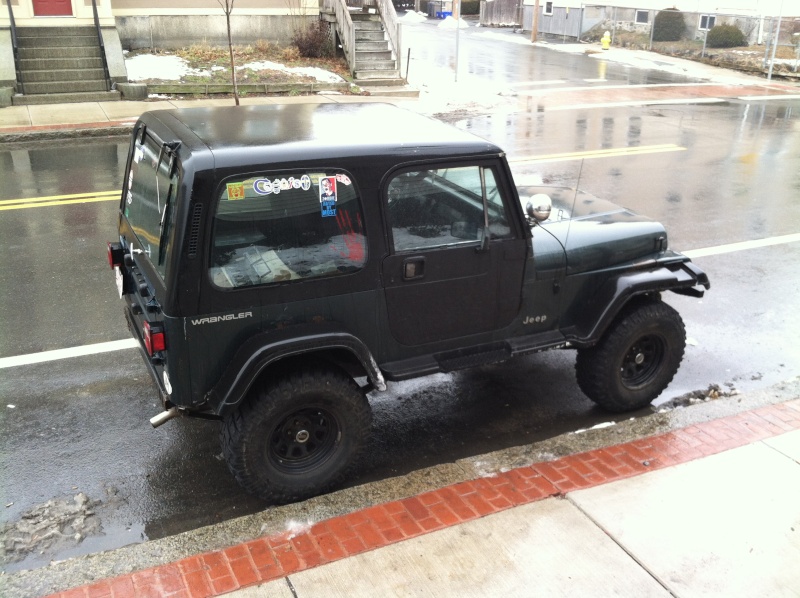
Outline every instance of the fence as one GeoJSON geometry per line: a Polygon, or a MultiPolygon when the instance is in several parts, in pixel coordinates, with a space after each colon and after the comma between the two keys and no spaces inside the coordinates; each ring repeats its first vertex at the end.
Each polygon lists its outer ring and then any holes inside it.
{"type": "Polygon", "coordinates": [[[606,30],[611,33],[612,45],[652,50],[667,54],[690,57],[713,58],[728,62],[735,61],[737,67],[760,72],[773,62],[778,71],[797,73],[800,66],[800,17],[752,16],[728,14],[635,9],[602,5],[584,5],[580,41],[599,41],[606,30]],[[721,26],[727,26],[728,32],[723,32],[721,26]]]}
{"type": "MultiPolygon", "coordinates": [[[[580,8],[561,8],[543,2],[540,6],[538,33],[544,36],[558,36],[575,41],[598,42],[606,30],[610,32],[613,45],[638,49],[654,50],[662,53],[693,58],[716,58],[724,62],[734,60],[745,70],[764,71],[770,65],[783,74],[800,72],[800,16],[760,16],[639,9],[604,5],[584,5],[580,8]],[[738,36],[741,42],[723,53],[719,44],[738,36]],[[721,25],[732,27],[738,30],[724,35],[721,25]],[[550,5],[550,13],[545,12],[545,4],[550,5]]],[[[482,26],[513,26],[528,31],[532,29],[534,6],[522,6],[522,0],[480,0],[480,22],[482,26]]]]}

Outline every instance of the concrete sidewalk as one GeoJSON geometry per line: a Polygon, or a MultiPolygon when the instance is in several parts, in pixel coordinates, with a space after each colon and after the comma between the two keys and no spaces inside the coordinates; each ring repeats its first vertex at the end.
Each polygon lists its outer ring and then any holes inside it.
{"type": "MultiPolygon", "coordinates": [[[[270,535],[61,592],[61,598],[105,596],[213,596],[310,598],[324,596],[553,596],[800,596],[800,398],[701,421],[664,433],[560,458],[497,471],[492,455],[475,461],[475,478],[270,535]]],[[[5,596],[38,595],[35,590],[17,584],[5,596]]],[[[796,392],[800,379],[784,384],[782,391],[796,392]]]]}

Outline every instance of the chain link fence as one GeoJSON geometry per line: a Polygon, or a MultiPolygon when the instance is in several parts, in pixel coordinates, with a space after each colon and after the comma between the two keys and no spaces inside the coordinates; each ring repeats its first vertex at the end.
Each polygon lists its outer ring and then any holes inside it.
{"type": "Polygon", "coordinates": [[[610,34],[614,46],[651,50],[670,55],[705,60],[713,64],[761,73],[772,67],[775,73],[793,77],[800,69],[800,17],[750,16],[714,13],[683,12],[675,10],[650,10],[626,8],[604,5],[584,5],[580,41],[598,42],[607,30],[610,34]]]}
{"type": "MultiPolygon", "coordinates": [[[[556,7],[549,3],[541,3],[537,32],[546,38],[558,36],[564,41],[599,42],[606,31],[611,35],[612,46],[655,51],[661,53],[757,73],[772,73],[791,78],[800,77],[800,16],[753,16],[707,12],[683,12],[675,9],[661,10],[638,9],[608,5],[584,5],[580,8],[566,9],[556,7]]],[[[534,7],[522,4],[522,0],[480,0],[480,22],[482,26],[513,26],[528,31],[532,29],[534,7]]]]}

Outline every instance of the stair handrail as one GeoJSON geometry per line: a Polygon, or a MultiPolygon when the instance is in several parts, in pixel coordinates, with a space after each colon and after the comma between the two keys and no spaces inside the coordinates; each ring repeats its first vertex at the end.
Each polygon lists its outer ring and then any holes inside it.
{"type": "Polygon", "coordinates": [[[24,83],[22,79],[21,68],[19,56],[19,48],[17,35],[15,21],[11,4],[11,0],[7,0],[6,4],[7,4],[8,9],[13,53],[15,65],[15,78],[16,78],[20,93],[24,95],[24,83]]]}
{"type": "Polygon", "coordinates": [[[336,24],[342,46],[350,71],[353,76],[355,69],[355,27],[347,6],[346,0],[324,0],[324,9],[333,11],[336,18],[336,24]]]}
{"type": "MultiPolygon", "coordinates": [[[[104,43],[101,31],[97,7],[96,0],[92,0],[94,23],[100,49],[105,81],[106,83],[107,91],[111,91],[112,87],[112,84],[109,72],[107,60],[104,43]]],[[[10,0],[9,1],[9,7],[10,5],[10,0]]]]}
{"type": "Polygon", "coordinates": [[[398,72],[402,72],[400,67],[401,55],[401,41],[399,28],[400,26],[395,8],[392,0],[377,0],[378,10],[384,25],[384,28],[388,36],[391,49],[395,56],[398,66],[398,72]]]}

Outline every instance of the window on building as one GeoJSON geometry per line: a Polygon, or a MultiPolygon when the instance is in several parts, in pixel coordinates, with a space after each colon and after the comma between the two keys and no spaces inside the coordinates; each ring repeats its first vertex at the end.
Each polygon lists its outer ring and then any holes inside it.
{"type": "Polygon", "coordinates": [[[544,10],[543,14],[546,15],[553,15],[553,2],[545,2],[544,6],[544,10]]]}
{"type": "Polygon", "coordinates": [[[645,10],[636,10],[635,17],[635,23],[640,24],[647,24],[649,21],[649,11],[645,10]]]}
{"type": "Polygon", "coordinates": [[[700,15],[700,21],[699,30],[708,30],[712,29],[715,25],[715,15],[700,15]]]}

